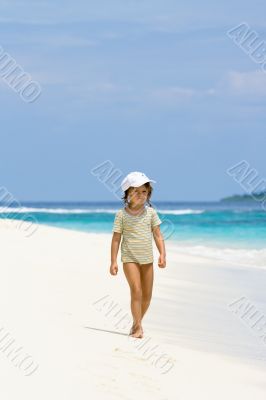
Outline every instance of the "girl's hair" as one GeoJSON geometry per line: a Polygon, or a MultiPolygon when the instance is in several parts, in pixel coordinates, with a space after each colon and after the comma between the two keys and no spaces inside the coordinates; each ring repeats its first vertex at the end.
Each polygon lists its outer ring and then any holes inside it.
{"type": "MultiPolygon", "coordinates": [[[[149,207],[153,207],[150,201],[151,196],[152,194],[153,188],[150,183],[151,182],[148,182],[143,185],[148,189],[147,202],[149,206],[149,207]]],[[[125,207],[128,203],[128,198],[129,192],[131,187],[124,192],[124,196],[121,198],[123,199],[125,207]]]]}

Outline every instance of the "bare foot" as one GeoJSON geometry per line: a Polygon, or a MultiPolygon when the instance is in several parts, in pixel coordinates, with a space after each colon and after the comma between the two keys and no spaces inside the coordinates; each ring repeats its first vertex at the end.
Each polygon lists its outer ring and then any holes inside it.
{"type": "Polygon", "coordinates": [[[129,335],[132,335],[134,333],[136,328],[134,322],[132,326],[133,327],[131,327],[129,335]]]}
{"type": "Polygon", "coordinates": [[[129,335],[132,337],[138,338],[142,338],[143,336],[143,330],[141,325],[140,324],[136,325],[133,324],[129,335]]]}

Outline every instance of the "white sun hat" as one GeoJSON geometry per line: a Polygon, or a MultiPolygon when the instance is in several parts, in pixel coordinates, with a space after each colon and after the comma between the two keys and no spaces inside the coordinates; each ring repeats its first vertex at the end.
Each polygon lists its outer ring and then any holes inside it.
{"type": "Polygon", "coordinates": [[[157,182],[153,180],[148,178],[145,174],[141,172],[136,171],[128,174],[123,180],[121,184],[121,187],[123,191],[125,191],[130,187],[139,187],[148,182],[152,182],[155,183],[157,182]]]}

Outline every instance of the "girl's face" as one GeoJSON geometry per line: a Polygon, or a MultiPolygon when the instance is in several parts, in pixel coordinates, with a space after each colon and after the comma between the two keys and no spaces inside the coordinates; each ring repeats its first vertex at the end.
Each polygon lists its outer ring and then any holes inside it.
{"type": "Polygon", "coordinates": [[[144,186],[146,185],[143,185],[139,187],[131,187],[129,191],[130,203],[130,204],[137,205],[144,205],[147,200],[148,194],[148,189],[144,186]]]}

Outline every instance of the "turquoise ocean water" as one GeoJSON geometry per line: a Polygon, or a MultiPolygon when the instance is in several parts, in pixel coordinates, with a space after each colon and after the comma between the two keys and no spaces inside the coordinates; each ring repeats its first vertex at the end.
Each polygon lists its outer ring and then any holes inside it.
{"type": "MultiPolygon", "coordinates": [[[[256,264],[260,266],[266,266],[266,212],[259,203],[245,203],[226,204],[219,202],[152,202],[163,222],[161,227],[166,239],[172,244],[176,244],[180,250],[196,254],[203,254],[232,259],[238,261],[256,264]]],[[[122,202],[81,202],[66,203],[38,202],[25,202],[18,208],[2,206],[0,210],[0,218],[7,218],[24,219],[30,215],[40,224],[81,231],[97,233],[111,233],[115,213],[119,208],[123,207],[122,202]]]]}

